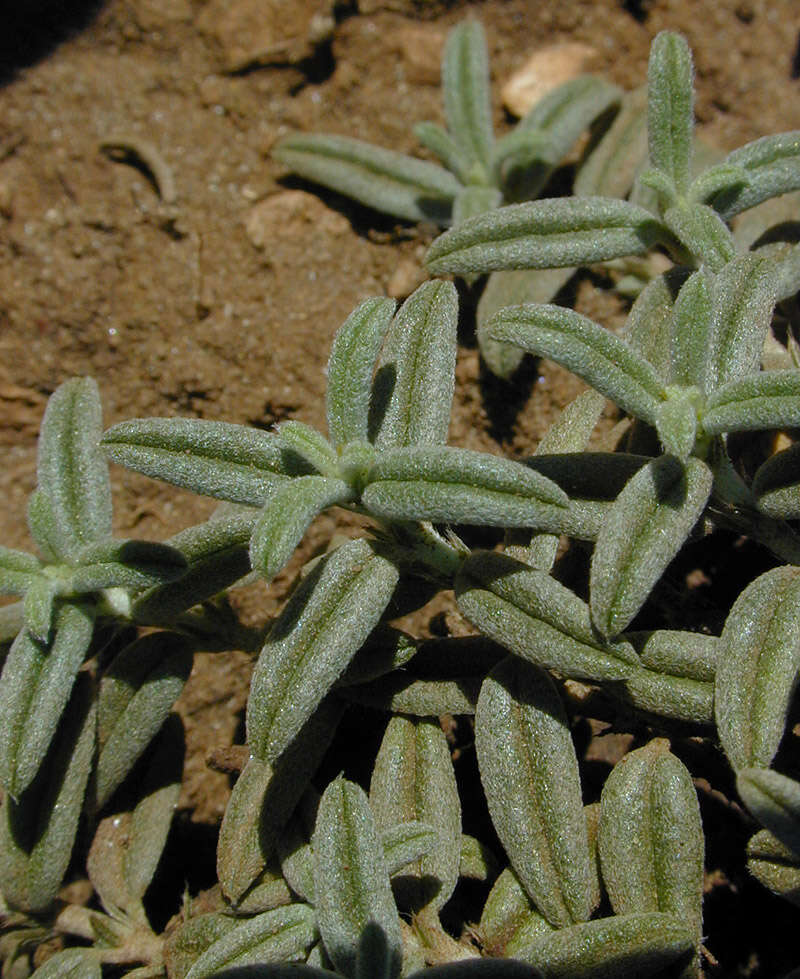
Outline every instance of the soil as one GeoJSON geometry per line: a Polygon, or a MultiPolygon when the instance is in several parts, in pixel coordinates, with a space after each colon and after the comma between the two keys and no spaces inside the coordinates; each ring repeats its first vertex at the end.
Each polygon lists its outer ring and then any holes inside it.
{"type": "MultiPolygon", "coordinates": [[[[482,19],[489,41],[498,132],[511,124],[498,99],[501,84],[536,48],[562,41],[580,41],[596,48],[593,68],[629,89],[644,81],[650,39],[664,27],[685,33],[696,57],[697,119],[703,135],[725,151],[766,133],[800,128],[800,11],[795,0],[497,0],[470,3],[429,0],[110,0],[106,3],[33,0],[0,8],[0,435],[5,460],[0,473],[0,542],[9,547],[29,547],[24,508],[36,479],[36,438],[46,399],[61,382],[74,375],[92,375],[101,387],[106,424],[133,417],[185,415],[267,427],[291,417],[324,429],[325,366],[333,333],[359,300],[386,292],[401,299],[424,279],[422,259],[434,229],[404,225],[288,177],[268,155],[274,140],[291,130],[337,132],[415,154],[413,122],[441,118],[438,64],[446,30],[469,14],[482,19]],[[109,146],[132,138],[150,143],[166,168],[159,180],[109,146]]],[[[561,408],[581,389],[576,379],[550,364],[528,365],[510,385],[491,380],[482,370],[471,330],[465,323],[459,352],[451,440],[456,445],[512,454],[530,452],[561,408]]],[[[231,781],[205,765],[209,753],[239,738],[251,658],[238,652],[200,655],[180,705],[189,747],[182,807],[187,834],[218,824],[231,781]]],[[[161,539],[211,514],[213,503],[114,468],[117,534],[161,539]]],[[[773,929],[763,940],[720,942],[711,949],[723,963],[709,975],[773,975],[797,962],[780,952],[792,920],[790,908],[758,888],[752,900],[768,904],[773,929]]],[[[238,603],[248,622],[264,622],[275,612],[299,564],[326,543],[337,526],[327,516],[315,524],[294,563],[271,587],[250,589],[238,603]]],[[[578,288],[582,308],[613,327],[625,309],[596,290],[588,276],[578,288]]],[[[716,881],[722,915],[731,914],[736,890],[753,886],[743,879],[716,881]]]]}

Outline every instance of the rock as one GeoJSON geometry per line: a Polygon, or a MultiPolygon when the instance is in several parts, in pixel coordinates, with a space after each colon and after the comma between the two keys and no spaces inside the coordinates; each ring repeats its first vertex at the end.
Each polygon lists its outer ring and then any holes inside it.
{"type": "Polygon", "coordinates": [[[350,225],[346,218],[330,209],[315,196],[300,190],[287,190],[269,196],[250,209],[245,220],[245,229],[248,237],[256,248],[265,249],[278,236],[310,241],[317,235],[338,235],[348,232],[350,225]]]}
{"type": "Polygon", "coordinates": [[[409,26],[397,31],[393,39],[395,47],[401,54],[406,79],[411,83],[426,84],[439,84],[441,77],[441,60],[445,37],[444,33],[425,26],[409,26]]]}
{"type": "Polygon", "coordinates": [[[313,55],[317,47],[332,36],[335,24],[333,13],[334,0],[317,0],[311,3],[299,3],[294,0],[211,0],[204,8],[198,20],[199,29],[214,39],[219,46],[223,69],[232,73],[255,65],[278,64],[295,64],[313,55]]]}
{"type": "Polygon", "coordinates": [[[508,80],[502,88],[502,100],[505,107],[515,116],[522,117],[545,95],[559,85],[587,72],[598,55],[597,48],[578,42],[565,42],[538,49],[508,80]]]}
{"type": "Polygon", "coordinates": [[[172,24],[191,21],[193,14],[193,9],[189,0],[136,0],[133,6],[133,15],[139,28],[148,33],[164,29],[172,24]]]}
{"type": "Polygon", "coordinates": [[[386,285],[387,296],[397,299],[405,299],[427,278],[426,274],[420,263],[409,257],[404,257],[399,260],[386,285]]]}

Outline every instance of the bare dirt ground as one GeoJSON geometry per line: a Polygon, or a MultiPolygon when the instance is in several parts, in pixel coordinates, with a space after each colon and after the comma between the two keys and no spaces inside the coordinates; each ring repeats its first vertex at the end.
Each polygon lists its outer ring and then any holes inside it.
{"type": "MultiPolygon", "coordinates": [[[[700,131],[725,151],[763,134],[800,128],[800,8],[795,0],[497,0],[473,3],[400,0],[121,0],[80,4],[34,1],[0,9],[0,496],[0,541],[8,547],[29,547],[24,517],[27,497],[34,485],[36,436],[46,399],[61,382],[74,375],[93,375],[101,387],[107,424],[142,415],[185,415],[267,426],[290,417],[324,427],[324,371],[332,335],[358,300],[387,292],[401,299],[425,278],[421,260],[433,231],[406,226],[292,180],[268,157],[271,144],[290,129],[337,132],[417,153],[411,125],[425,119],[441,120],[438,65],[445,32],[468,14],[482,19],[489,37],[498,131],[510,125],[499,100],[500,83],[537,47],[571,39],[595,47],[594,69],[629,89],[644,81],[650,39],[664,27],[683,31],[695,52],[700,131]],[[175,183],[155,185],[142,170],[113,158],[101,146],[132,137],[152,144],[175,183]]],[[[528,453],[579,385],[552,364],[532,368],[510,387],[484,378],[470,330],[465,329],[460,350],[451,442],[499,452],[528,453]]],[[[229,780],[204,766],[208,750],[232,742],[245,703],[250,661],[243,653],[199,657],[183,706],[190,748],[184,806],[196,824],[215,824],[224,809],[229,780]]],[[[162,539],[209,514],[214,504],[116,469],[113,474],[118,534],[162,539]]],[[[276,608],[297,563],[273,585],[247,596],[245,614],[263,622],[276,608]]],[[[596,293],[587,278],[579,294],[596,318],[610,322],[625,310],[596,293]]],[[[718,975],[766,975],[742,949],[718,975]]],[[[324,543],[335,527],[327,517],[314,526],[299,560],[324,543]]]]}

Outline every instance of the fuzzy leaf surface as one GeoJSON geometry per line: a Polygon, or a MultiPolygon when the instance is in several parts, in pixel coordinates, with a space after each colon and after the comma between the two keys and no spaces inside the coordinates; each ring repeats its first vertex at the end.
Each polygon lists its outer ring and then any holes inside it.
{"type": "Polygon", "coordinates": [[[45,643],[33,638],[27,630],[20,632],[7,655],[0,680],[0,782],[14,799],[30,785],[47,751],[69,697],[78,671],[88,650],[92,635],[94,616],[89,608],[74,603],[63,603],[55,613],[53,633],[49,642],[45,643]]]}
{"type": "Polygon", "coordinates": [[[767,829],[797,857],[800,858],[800,783],[772,769],[758,768],[744,768],[737,773],[737,789],[746,806],[762,825],[767,829]]]}
{"type": "Polygon", "coordinates": [[[327,953],[340,972],[346,976],[355,976],[357,951],[360,937],[367,924],[373,921],[384,933],[388,947],[391,977],[399,975],[402,956],[400,923],[392,892],[377,826],[366,795],[356,784],[338,778],[328,786],[321,799],[312,844],[315,857],[315,895],[318,924],[327,953]]]}
{"type": "Polygon", "coordinates": [[[646,253],[665,233],[664,227],[646,210],[628,202],[605,198],[555,198],[505,206],[471,219],[438,237],[427,253],[426,264],[431,274],[471,275],[505,269],[570,267],[646,253]]]}
{"type": "Polygon", "coordinates": [[[574,194],[581,197],[594,196],[625,198],[633,185],[636,174],[647,158],[647,89],[643,86],[637,90],[623,94],[620,108],[608,130],[577,173],[573,187],[574,194]]]}
{"type": "Polygon", "coordinates": [[[690,774],[682,763],[671,753],[665,740],[657,739],[629,753],[614,768],[603,787],[598,844],[603,880],[615,913],[619,915],[656,911],[671,913],[694,933],[698,948],[702,929],[704,839],[697,796],[690,774]]]}
{"type": "Polygon", "coordinates": [[[111,535],[112,509],[110,483],[107,465],[99,448],[102,431],[102,416],[99,392],[96,383],[90,378],[75,378],[61,385],[49,399],[40,431],[37,469],[38,487],[49,498],[62,547],[60,558],[68,559],[83,545],[106,538],[111,535]]]}
{"type": "Polygon", "coordinates": [[[102,443],[110,460],[133,470],[199,494],[254,506],[263,505],[284,476],[296,474],[285,470],[282,445],[275,434],[237,424],[199,419],[177,418],[151,418],[125,421],[111,427],[103,436],[102,443]]]}
{"type": "Polygon", "coordinates": [[[800,188],[800,130],[762,137],[739,148],[728,155],[726,162],[744,169],[748,177],[748,184],[718,195],[713,202],[715,208],[727,219],[768,199],[800,188]]]}
{"type": "Polygon", "coordinates": [[[706,205],[680,202],[666,209],[664,216],[664,224],[680,243],[691,254],[693,262],[698,265],[707,265],[712,272],[718,272],[737,255],[732,234],[715,210],[706,205]]]}
{"type": "Polygon", "coordinates": [[[602,918],[560,929],[515,953],[517,957],[541,969],[545,979],[636,979],[658,975],[664,970],[681,962],[689,962],[694,949],[693,938],[690,928],[670,914],[659,912],[650,912],[602,918]]]}
{"type": "Polygon", "coordinates": [[[438,165],[354,139],[338,135],[295,133],[280,141],[270,152],[275,158],[303,178],[336,191],[377,210],[410,221],[430,221],[442,225],[449,223],[452,202],[459,188],[458,180],[449,172],[438,165]]]}
{"type": "Polygon", "coordinates": [[[477,164],[487,173],[494,138],[493,134],[487,45],[482,25],[476,20],[466,20],[449,32],[445,46],[442,64],[442,89],[447,127],[460,149],[462,157],[469,166],[477,164]]]}
{"type": "Polygon", "coordinates": [[[590,864],[587,831],[582,804],[577,760],[563,706],[552,681],[544,671],[511,656],[496,667],[484,683],[476,711],[476,746],[482,782],[494,825],[515,870],[530,897],[552,925],[562,928],[588,919],[591,913],[590,864]]]}
{"type": "Polygon", "coordinates": [[[382,297],[375,297],[364,301],[352,312],[335,336],[328,363],[327,378],[327,419],[329,435],[336,446],[340,447],[354,440],[367,441],[369,432],[369,407],[373,376],[378,358],[395,309],[395,301],[382,297]]]}
{"type": "Polygon", "coordinates": [[[34,912],[45,910],[55,898],[68,867],[80,817],[86,784],[91,770],[95,744],[95,709],[90,698],[89,684],[81,682],[76,685],[71,702],[58,729],[58,736],[34,780],[16,799],[7,793],[0,809],[0,888],[7,902],[13,907],[34,912]]]}
{"type": "Polygon", "coordinates": [[[675,457],[663,456],[645,466],[631,479],[614,504],[599,534],[592,560],[590,576],[590,603],[593,623],[604,636],[615,636],[630,623],[644,603],[668,564],[677,553],[704,509],[712,488],[713,476],[710,469],[700,459],[690,459],[684,467],[675,457]]]}
{"type": "Polygon", "coordinates": [[[79,555],[80,566],[73,571],[70,580],[70,589],[78,594],[114,587],[123,587],[135,590],[152,587],[178,579],[187,569],[185,557],[177,549],[164,543],[139,540],[114,540],[109,542],[84,548],[79,555]]]}
{"type": "Polygon", "coordinates": [[[495,340],[514,344],[537,356],[549,358],[567,368],[614,402],[625,411],[654,425],[658,403],[664,396],[663,384],[651,366],[625,343],[586,317],[571,310],[551,305],[527,305],[503,309],[487,325],[487,332],[495,340]]]}
{"type": "Polygon", "coordinates": [[[429,717],[415,720],[395,715],[389,722],[372,772],[369,800],[378,828],[385,833],[400,825],[415,821],[430,825],[438,835],[438,845],[393,880],[399,906],[416,913],[430,907],[438,911],[453,894],[459,875],[461,837],[461,807],[448,745],[440,725],[429,717]]]}
{"type": "Polygon", "coordinates": [[[28,553],[0,546],[0,595],[24,595],[40,571],[41,563],[36,557],[28,553]]]}
{"type": "Polygon", "coordinates": [[[182,554],[187,564],[187,569],[178,580],[149,589],[134,602],[132,612],[133,620],[144,625],[173,624],[179,615],[231,586],[250,571],[249,543],[258,514],[254,509],[245,513],[213,518],[178,533],[167,542],[182,554]]]}
{"type": "Polygon", "coordinates": [[[457,340],[458,302],[453,283],[432,281],[423,284],[409,297],[396,314],[389,329],[373,385],[370,413],[369,436],[379,449],[422,444],[444,444],[447,440],[454,386],[454,376],[457,340]]]}
{"type": "Polygon", "coordinates": [[[699,270],[690,276],[682,286],[675,302],[672,314],[670,345],[671,383],[683,386],[695,386],[705,391],[707,384],[707,369],[712,323],[712,289],[717,280],[712,280],[706,270],[699,270]]]}
{"type": "Polygon", "coordinates": [[[350,486],[342,480],[323,476],[309,475],[296,478],[279,487],[272,495],[254,526],[250,544],[250,559],[253,566],[268,582],[285,566],[311,524],[318,515],[331,506],[352,501],[353,492],[350,486]]]}
{"type": "Polygon", "coordinates": [[[519,941],[523,947],[552,931],[552,927],[535,908],[513,868],[509,866],[502,871],[495,882],[486,901],[477,930],[484,950],[494,958],[513,954],[513,949],[519,941]]]}
{"type": "Polygon", "coordinates": [[[398,570],[386,559],[378,555],[365,539],[347,542],[320,562],[298,587],[274,624],[256,665],[252,680],[247,710],[248,743],[255,756],[271,761],[277,758],[298,732],[371,632],[389,601],[399,578],[398,570]]]}
{"type": "Polygon", "coordinates": [[[716,390],[708,399],[705,411],[701,420],[703,428],[709,436],[729,432],[800,426],[800,370],[788,369],[763,372],[729,382],[716,390]]]}
{"type": "Polygon", "coordinates": [[[649,154],[651,163],[670,178],[680,193],[684,193],[688,188],[690,172],[694,121],[693,69],[691,54],[685,38],[673,32],[664,31],[657,35],[651,45],[648,69],[648,132],[649,154]]]}
{"type": "Polygon", "coordinates": [[[300,961],[317,936],[314,911],[310,906],[302,904],[296,904],[273,910],[243,921],[212,944],[195,962],[187,974],[186,979],[210,979],[218,974],[220,970],[248,965],[300,961]]]}
{"type": "Polygon", "coordinates": [[[797,683],[800,664],[800,569],[785,565],[762,574],[743,591],[732,607],[722,632],[716,675],[716,710],[719,738],[734,769],[769,766],[783,736],[787,715],[797,683]]]}
{"type": "Polygon", "coordinates": [[[800,859],[771,833],[767,830],[761,830],[750,839],[747,846],[747,869],[763,886],[796,905],[800,905],[800,859]]]}
{"type": "Polygon", "coordinates": [[[463,564],[456,578],[455,588],[458,605],[465,616],[485,634],[518,656],[576,679],[621,680],[633,674],[639,669],[639,659],[630,644],[623,640],[606,644],[592,625],[588,606],[572,592],[549,575],[503,555],[486,552],[474,552],[463,564]]]}
{"type": "Polygon", "coordinates": [[[794,444],[784,451],[776,453],[767,459],[756,472],[753,479],[752,490],[760,510],[773,518],[787,520],[800,518],[800,445],[794,444]]]}
{"type": "Polygon", "coordinates": [[[68,948],[53,955],[33,973],[32,979],[101,979],[102,975],[99,959],[90,950],[81,948],[68,948]]]}
{"type": "Polygon", "coordinates": [[[155,632],[143,636],[125,648],[116,658],[101,683],[98,705],[98,731],[101,744],[95,774],[95,804],[99,809],[107,802],[162,726],[184,686],[191,670],[193,661],[193,647],[191,641],[175,633],[155,632]]]}
{"type": "Polygon", "coordinates": [[[452,447],[442,446],[396,449],[380,454],[367,475],[368,484],[362,495],[362,503],[373,515],[392,520],[424,520],[436,523],[464,523],[481,525],[533,526],[556,530],[561,527],[568,500],[566,494],[553,482],[524,466],[498,456],[452,447]]]}

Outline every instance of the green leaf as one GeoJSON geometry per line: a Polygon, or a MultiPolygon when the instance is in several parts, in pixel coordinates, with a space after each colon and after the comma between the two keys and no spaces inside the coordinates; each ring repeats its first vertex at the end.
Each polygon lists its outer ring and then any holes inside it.
{"type": "Polygon", "coordinates": [[[329,506],[351,502],[354,497],[351,487],[342,480],[323,476],[309,475],[296,478],[278,488],[265,506],[253,529],[250,545],[250,558],[253,569],[258,571],[268,582],[283,569],[314,519],[329,506]]]}
{"type": "Polygon", "coordinates": [[[34,579],[24,596],[24,619],[26,628],[34,640],[47,645],[50,638],[55,610],[56,600],[59,590],[59,582],[43,575],[34,579]]]}
{"type": "Polygon", "coordinates": [[[714,725],[714,686],[712,682],[677,676],[664,672],[643,668],[620,684],[611,685],[608,691],[615,698],[643,713],[649,718],[668,718],[692,724],[714,725]]]}
{"type": "Polygon", "coordinates": [[[459,190],[459,182],[451,173],[435,164],[339,135],[297,133],[280,140],[271,152],[273,157],[303,178],[331,189],[379,211],[410,221],[430,221],[442,225],[449,223],[453,198],[459,190]]]}
{"type": "Polygon", "coordinates": [[[461,189],[455,199],[453,207],[453,224],[457,225],[465,220],[484,213],[499,206],[502,201],[502,194],[498,188],[471,184],[461,189]]]}
{"type": "Polygon", "coordinates": [[[760,138],[733,151],[726,159],[726,163],[744,169],[748,177],[748,184],[720,193],[712,202],[725,220],[768,199],[800,188],[800,132],[793,131],[760,138]]]}
{"type": "Polygon", "coordinates": [[[337,682],[337,686],[344,687],[363,684],[399,669],[407,663],[415,654],[419,645],[418,640],[404,632],[381,623],[376,628],[352,660],[337,682]]]}
{"type": "Polygon", "coordinates": [[[652,632],[636,633],[628,633],[627,637],[641,655],[642,664],[651,670],[659,671],[677,677],[683,677],[701,681],[713,682],[720,655],[721,641],[718,637],[699,633],[674,630],[657,630],[652,632]]]}
{"type": "Polygon", "coordinates": [[[583,379],[588,384],[615,402],[621,409],[654,425],[658,403],[665,395],[663,384],[650,365],[621,340],[581,314],[561,307],[544,305],[526,305],[503,309],[487,325],[487,331],[494,340],[512,343],[533,354],[554,360],[583,379]]]}
{"type": "Polygon", "coordinates": [[[70,576],[69,585],[74,595],[115,587],[122,587],[138,590],[174,581],[182,576],[188,568],[184,555],[174,547],[163,543],[132,539],[128,540],[115,540],[85,548],[78,555],[79,565],[70,576]]]}
{"type": "Polygon", "coordinates": [[[659,404],[656,417],[656,430],[664,452],[686,463],[695,449],[698,429],[698,412],[702,403],[702,398],[697,388],[670,387],[667,391],[667,399],[659,404]]]}
{"type": "Polygon", "coordinates": [[[0,890],[10,906],[37,913],[47,908],[55,898],[68,867],[81,811],[85,788],[92,765],[95,742],[95,711],[87,678],[77,683],[52,747],[33,782],[15,798],[7,793],[0,810],[0,890]]]}
{"type": "MultiPolygon", "coordinates": [[[[643,747],[627,754],[614,768],[603,786],[598,844],[603,880],[614,912],[619,915],[657,911],[673,914],[693,935],[698,950],[702,932],[704,838],[697,795],[690,774],[680,760],[671,754],[667,740],[655,739],[643,747]]],[[[697,975],[699,965],[695,962],[692,974],[697,975]]]]}
{"type": "Polygon", "coordinates": [[[416,679],[400,673],[393,673],[379,679],[343,690],[342,695],[349,701],[381,710],[405,714],[415,717],[440,716],[444,714],[473,714],[480,687],[480,678],[472,676],[453,679],[416,679]]]}
{"type": "Polygon", "coordinates": [[[512,656],[497,666],[484,683],[476,711],[476,746],[482,782],[494,826],[515,870],[530,897],[552,925],[563,928],[575,922],[587,920],[591,913],[590,859],[577,762],[566,716],[553,682],[545,672],[512,656]]]}
{"type": "Polygon", "coordinates": [[[651,280],[636,298],[625,325],[623,338],[635,353],[647,361],[665,383],[669,383],[673,375],[672,357],[673,315],[674,305],[679,291],[686,280],[689,270],[684,268],[676,268],[651,280]]]}
{"type": "Polygon", "coordinates": [[[598,196],[613,198],[625,198],[632,188],[636,174],[647,158],[647,89],[643,86],[622,96],[620,109],[606,133],[579,169],[573,185],[573,193],[579,197],[598,196]]]}
{"type": "MultiPolygon", "coordinates": [[[[581,451],[558,451],[557,446],[552,454],[547,447],[548,434],[542,442],[544,450],[540,455],[538,447],[536,454],[524,460],[526,466],[555,482],[571,498],[587,499],[614,500],[633,476],[650,461],[650,457],[628,453],[581,451]]],[[[584,394],[603,399],[596,392],[591,391],[584,394]]]]}
{"type": "Polygon", "coordinates": [[[432,827],[438,838],[437,845],[417,862],[393,878],[394,892],[400,907],[415,914],[427,909],[440,910],[454,892],[459,873],[461,840],[461,807],[448,745],[439,723],[430,717],[417,719],[395,716],[390,719],[377,756],[371,778],[369,799],[378,829],[385,833],[402,824],[419,821],[432,827]]]}
{"type": "MultiPolygon", "coordinates": [[[[530,158],[529,172],[520,174],[517,180],[511,179],[506,195],[516,200],[531,199],[538,196],[557,165],[563,161],[580,136],[594,120],[620,102],[621,90],[603,79],[589,75],[583,75],[558,85],[537,102],[509,136],[513,138],[517,134],[535,134],[539,139],[541,149],[530,158]]],[[[519,163],[525,165],[522,158],[519,163]]]]}
{"type": "Polygon", "coordinates": [[[0,546],[0,594],[23,596],[40,572],[41,563],[34,555],[0,546]]]}
{"type": "Polygon", "coordinates": [[[506,867],[498,877],[486,901],[477,930],[484,951],[494,958],[512,954],[516,946],[524,947],[541,936],[546,935],[554,929],[537,910],[512,867],[506,867]]]}
{"type": "Polygon", "coordinates": [[[360,935],[371,921],[382,930],[387,942],[391,977],[399,975],[402,955],[400,925],[378,832],[366,795],[358,786],[340,777],[329,785],[322,796],[312,843],[315,857],[315,893],[318,924],[327,953],[342,975],[354,977],[360,935]]]}
{"type": "Polygon", "coordinates": [[[693,935],[687,925],[672,915],[660,912],[652,912],[608,917],[559,929],[524,948],[515,950],[517,957],[541,969],[545,979],[637,979],[663,974],[667,967],[690,962],[694,949],[693,935]]]}
{"type": "Polygon", "coordinates": [[[715,435],[737,431],[747,431],[800,426],[800,370],[789,369],[763,372],[731,381],[721,386],[709,396],[701,421],[703,428],[708,435],[715,435]]]}
{"type": "Polygon", "coordinates": [[[639,667],[639,660],[630,644],[622,640],[613,643],[603,642],[592,625],[588,606],[572,592],[546,573],[529,567],[504,555],[478,551],[473,553],[462,565],[454,583],[459,609],[483,633],[503,645],[516,655],[575,679],[619,680],[635,674],[639,667]]]}
{"type": "Polygon", "coordinates": [[[38,486],[48,497],[58,531],[61,559],[69,559],[83,545],[111,535],[112,510],[110,483],[107,466],[98,445],[102,432],[102,417],[99,393],[96,383],[90,378],[75,378],[61,385],[49,399],[42,424],[39,441],[37,470],[38,486]]]}
{"type": "Polygon", "coordinates": [[[567,268],[537,270],[510,270],[491,273],[478,303],[476,335],[481,355],[493,374],[508,380],[523,360],[524,352],[515,346],[498,343],[487,334],[486,326],[493,316],[506,306],[528,303],[545,303],[553,300],[556,295],[575,273],[575,269],[567,268]]]}
{"type": "Polygon", "coordinates": [[[0,682],[0,780],[8,793],[15,799],[29,786],[37,772],[47,751],[69,697],[78,670],[88,650],[92,635],[94,619],[92,611],[84,606],[64,602],[56,611],[51,639],[47,644],[37,640],[26,629],[19,633],[6,658],[0,682]]]}
{"type": "Polygon", "coordinates": [[[749,252],[733,260],[714,277],[712,286],[713,318],[708,347],[705,389],[710,392],[727,383],[741,379],[758,372],[765,341],[769,330],[776,298],[775,279],[770,262],[749,252]]]}
{"type": "Polygon", "coordinates": [[[390,599],[398,580],[398,571],[388,560],[378,555],[368,541],[362,539],[347,542],[322,560],[298,587],[274,624],[255,667],[247,710],[248,745],[257,757],[273,761],[293,739],[374,628],[390,599]]]}
{"type": "Polygon", "coordinates": [[[182,613],[233,585],[250,571],[249,544],[258,513],[252,509],[246,513],[214,518],[180,532],[169,540],[168,544],[180,552],[187,563],[187,570],[178,580],[157,586],[147,591],[133,603],[132,614],[134,621],[144,625],[174,625],[176,620],[182,613]]]}
{"type": "Polygon", "coordinates": [[[493,134],[489,79],[488,53],[483,28],[477,20],[466,20],[449,32],[445,46],[442,65],[442,89],[446,122],[450,133],[460,149],[462,158],[470,166],[477,164],[483,174],[488,175],[493,139],[493,134]]]}
{"type": "Polygon", "coordinates": [[[757,470],[753,478],[752,488],[759,510],[774,518],[787,520],[800,518],[800,444],[794,444],[787,449],[770,456],[757,470]]]}
{"type": "Polygon", "coordinates": [[[742,592],[730,611],[720,639],[715,692],[717,723],[720,740],[734,769],[769,766],[780,744],[800,670],[800,651],[796,639],[800,625],[800,568],[786,566],[773,569],[759,576],[742,592]]]}
{"type": "Polygon", "coordinates": [[[749,185],[750,177],[744,167],[726,162],[712,166],[702,171],[693,181],[688,191],[688,198],[691,203],[704,203],[714,206],[714,198],[720,199],[731,195],[735,197],[749,185]]]}
{"type": "Polygon", "coordinates": [[[693,70],[691,53],[685,38],[673,32],[663,31],[654,38],[651,45],[648,69],[648,137],[650,162],[673,181],[679,193],[684,194],[689,185],[694,124],[693,70]]]}
{"type": "Polygon", "coordinates": [[[496,141],[492,157],[492,172],[495,183],[502,187],[504,200],[508,203],[535,199],[539,195],[560,159],[553,141],[547,133],[535,128],[523,128],[521,123],[496,141]]]}
{"type": "Polygon", "coordinates": [[[289,745],[272,765],[252,754],[235,784],[221,826],[217,851],[217,875],[226,898],[237,907],[246,904],[248,895],[263,873],[268,860],[277,848],[279,835],[290,819],[330,744],[343,711],[343,705],[329,697],[320,704],[289,745]]]}
{"type": "Polygon", "coordinates": [[[453,283],[436,281],[422,284],[403,304],[395,316],[389,329],[373,386],[369,425],[370,440],[380,449],[421,444],[444,444],[447,439],[453,393],[457,339],[458,301],[453,283]]]}
{"type": "Polygon", "coordinates": [[[335,445],[340,447],[354,440],[366,441],[368,437],[369,411],[373,375],[378,358],[395,309],[395,301],[382,297],[375,297],[364,301],[353,311],[336,334],[332,347],[327,370],[327,419],[329,435],[335,445]]]}
{"type": "Polygon", "coordinates": [[[684,466],[673,456],[662,456],[643,467],[628,483],[614,504],[599,534],[592,559],[590,578],[590,603],[593,622],[602,635],[609,637],[618,634],[633,620],[671,560],[676,555],[705,508],[713,483],[712,471],[700,459],[690,459],[684,466]]]}
{"type": "Polygon", "coordinates": [[[210,979],[224,969],[257,964],[293,962],[301,961],[305,953],[317,937],[314,910],[307,905],[295,904],[272,910],[243,921],[218,939],[200,955],[186,975],[186,979],[210,979]]]}
{"type": "Polygon", "coordinates": [[[184,750],[182,724],[174,717],[175,724],[165,730],[149,760],[139,792],[139,800],[133,810],[108,816],[99,823],[87,859],[87,869],[92,883],[107,913],[113,917],[121,910],[140,924],[149,928],[142,901],[160,860],[180,793],[184,750]]]}
{"type": "Polygon", "coordinates": [[[101,682],[98,703],[98,737],[100,743],[94,782],[95,805],[99,809],[103,807],[163,725],[188,678],[193,662],[193,646],[190,640],[173,632],[155,632],[143,636],[124,648],[115,659],[101,682]]]}
{"type": "Polygon", "coordinates": [[[460,147],[452,135],[443,128],[435,123],[426,121],[416,124],[413,128],[414,133],[419,142],[433,153],[447,169],[453,173],[461,184],[466,184],[470,174],[470,165],[463,155],[460,147]]]}
{"type": "Polygon", "coordinates": [[[285,476],[297,474],[285,471],[283,446],[275,434],[246,426],[216,421],[182,418],[151,418],[126,421],[113,426],[103,436],[102,443],[110,460],[133,470],[203,495],[255,506],[262,506],[285,476]]]}
{"type": "Polygon", "coordinates": [[[277,425],[277,435],[282,447],[282,457],[284,466],[299,473],[308,472],[325,476],[335,476],[337,472],[337,454],[323,435],[310,426],[296,420],[288,420],[277,425]]]}
{"type": "Polygon", "coordinates": [[[718,214],[710,206],[699,204],[690,204],[681,201],[665,210],[663,219],[666,226],[685,249],[690,253],[693,263],[697,265],[707,265],[712,272],[719,272],[725,265],[736,257],[735,243],[732,234],[718,214]]]}
{"type": "Polygon", "coordinates": [[[599,198],[557,198],[505,206],[471,219],[439,236],[428,251],[425,264],[432,275],[448,274],[467,275],[514,268],[546,268],[590,264],[626,256],[644,254],[665,235],[665,229],[649,212],[627,201],[599,198]]]}
{"type": "Polygon", "coordinates": [[[387,520],[422,520],[437,523],[462,523],[480,525],[532,526],[550,530],[559,530],[568,502],[566,494],[551,481],[521,464],[496,456],[453,447],[424,447],[420,446],[381,452],[367,475],[368,484],[362,495],[362,504],[372,514],[387,520]]]}
{"type": "Polygon", "coordinates": [[[796,905],[800,904],[800,859],[767,830],[761,830],[750,839],[747,846],[747,869],[761,884],[776,894],[796,905]]]}
{"type": "Polygon", "coordinates": [[[101,967],[99,957],[93,950],[85,948],[68,948],[53,955],[33,973],[32,979],[102,979],[101,967]]]}
{"type": "Polygon", "coordinates": [[[670,380],[673,385],[694,386],[702,391],[706,390],[712,330],[712,293],[719,280],[711,277],[704,269],[691,275],[682,286],[673,307],[670,337],[670,380]]]}
{"type": "Polygon", "coordinates": [[[164,950],[164,960],[169,975],[184,979],[189,970],[197,958],[218,939],[234,928],[237,923],[236,919],[221,913],[200,913],[185,919],[180,926],[171,930],[165,935],[164,950]]]}
{"type": "Polygon", "coordinates": [[[737,789],[746,806],[759,822],[767,829],[797,857],[800,857],[800,783],[776,771],[760,768],[744,768],[737,773],[737,789]]]}
{"type": "Polygon", "coordinates": [[[418,862],[422,857],[433,853],[439,843],[440,835],[434,825],[418,820],[411,820],[390,826],[381,833],[384,857],[390,877],[410,864],[418,862]]]}

